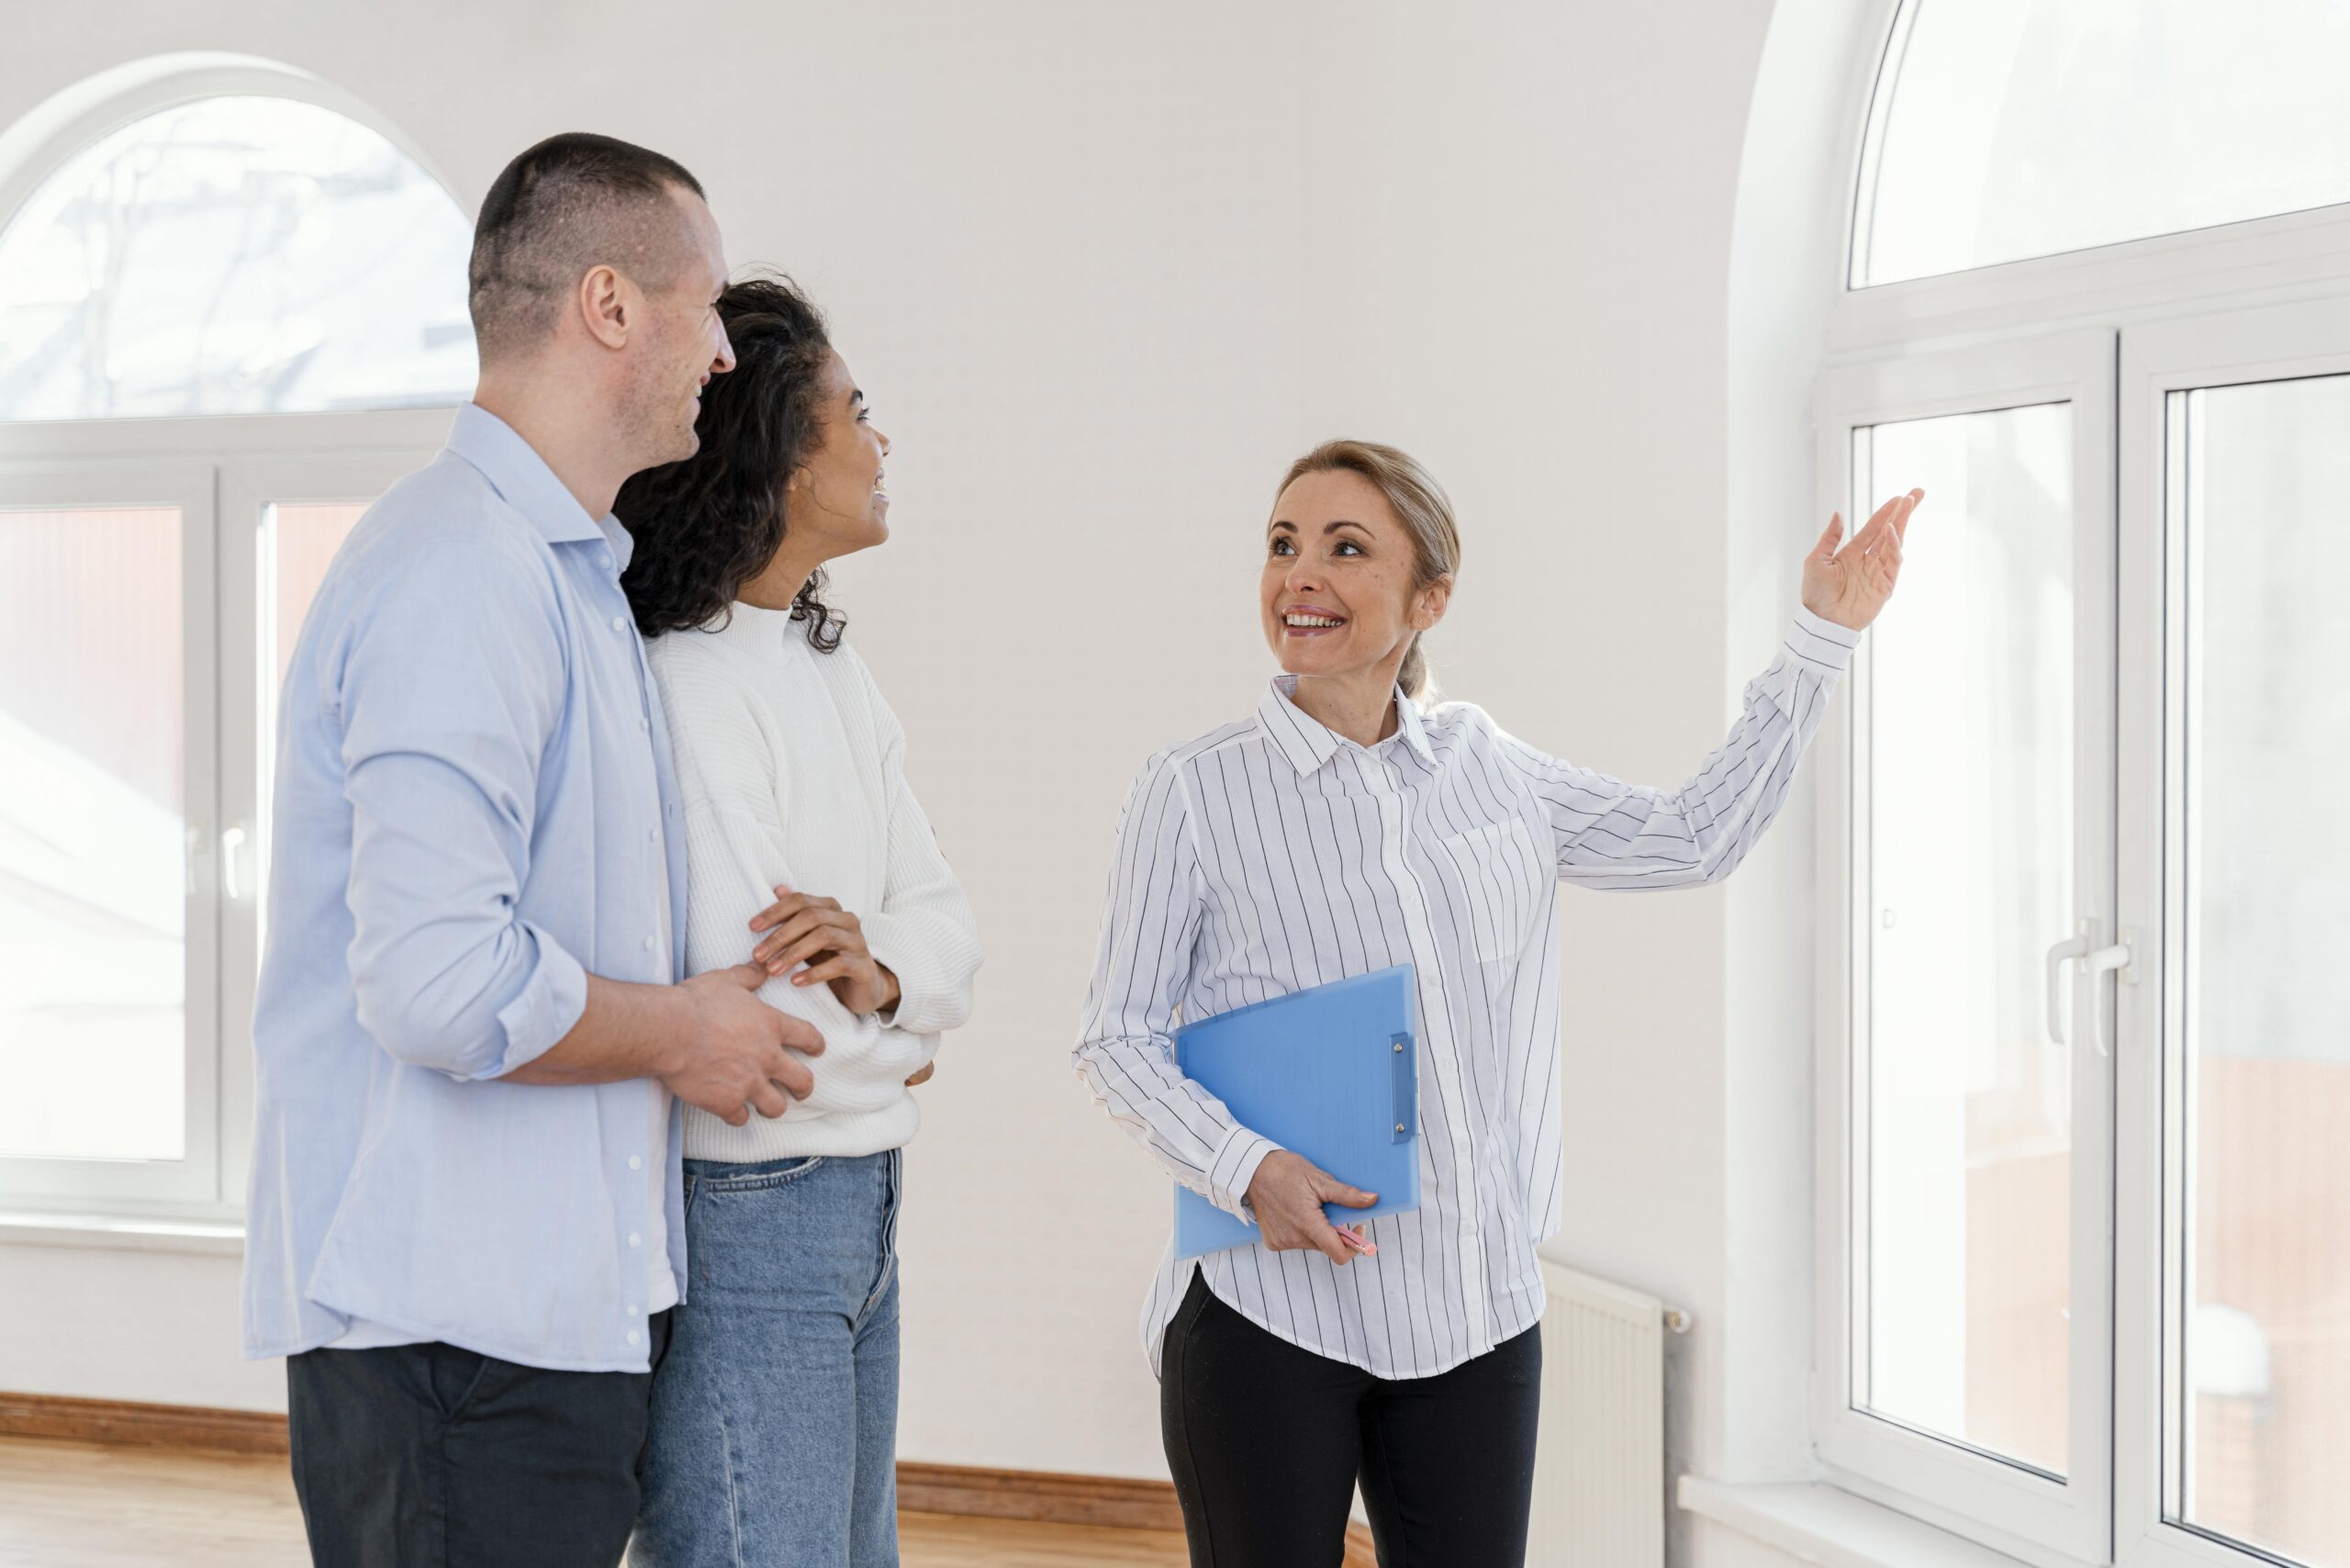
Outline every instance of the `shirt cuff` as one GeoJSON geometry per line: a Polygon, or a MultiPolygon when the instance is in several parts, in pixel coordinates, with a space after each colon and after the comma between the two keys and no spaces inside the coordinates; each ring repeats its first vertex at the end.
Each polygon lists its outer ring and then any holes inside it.
{"type": "Polygon", "coordinates": [[[1255,1216],[1245,1202],[1258,1169],[1271,1153],[1280,1151],[1280,1146],[1243,1127],[1237,1126],[1226,1137],[1208,1164],[1209,1197],[1218,1207],[1255,1224],[1255,1216]]]}
{"type": "Polygon", "coordinates": [[[1863,633],[1826,620],[1803,608],[1797,607],[1785,646],[1798,659],[1831,675],[1840,673],[1847,667],[1863,633]]]}
{"type": "Polygon", "coordinates": [[[534,926],[524,926],[537,948],[538,960],[523,988],[497,1015],[503,1036],[503,1049],[498,1060],[487,1070],[470,1076],[476,1080],[505,1077],[547,1052],[573,1030],[584,1015],[588,997],[585,968],[553,938],[534,926]]]}

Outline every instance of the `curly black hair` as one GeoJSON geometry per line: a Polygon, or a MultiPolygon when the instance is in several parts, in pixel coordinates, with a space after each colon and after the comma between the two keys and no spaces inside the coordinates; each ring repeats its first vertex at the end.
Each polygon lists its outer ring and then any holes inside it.
{"type": "MultiPolygon", "coordinates": [[[[688,459],[638,473],[621,487],[613,510],[633,537],[634,552],[621,583],[641,632],[648,640],[672,631],[723,625],[739,589],[770,564],[786,534],[784,487],[822,442],[823,372],[831,348],[822,315],[789,278],[773,274],[733,282],[717,303],[738,364],[705,386],[697,424],[699,449],[688,459]]],[[[820,653],[839,647],[846,619],[822,602],[826,575],[819,568],[799,590],[789,610],[792,620],[806,622],[808,641],[820,653]]]]}

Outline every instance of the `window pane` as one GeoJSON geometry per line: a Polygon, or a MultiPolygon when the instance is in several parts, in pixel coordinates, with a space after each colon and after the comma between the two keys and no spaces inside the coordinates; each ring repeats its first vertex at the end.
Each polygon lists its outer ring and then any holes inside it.
{"type": "Polygon", "coordinates": [[[270,505],[264,522],[264,555],[271,576],[263,613],[271,618],[272,650],[264,661],[274,670],[270,697],[274,718],[274,694],[281,689],[304,620],[334,555],[371,501],[353,501],[270,505]]]}
{"type": "MultiPolygon", "coordinates": [[[[268,847],[272,841],[270,812],[274,795],[274,762],[283,711],[282,688],[303,622],[336,551],[371,502],[273,503],[264,513],[260,557],[263,577],[258,599],[263,623],[260,666],[267,672],[260,707],[259,808],[262,814],[257,886],[269,887],[268,847]]],[[[265,898],[259,908],[262,944],[266,938],[267,907],[265,898]]]]}
{"type": "Polygon", "coordinates": [[[377,408],[460,401],[474,378],[474,353],[464,299],[470,223],[438,183],[377,133],[321,107],[283,99],[226,96],[173,107],[110,133],[59,167],[0,231],[0,420],[377,408]]]}
{"type": "Polygon", "coordinates": [[[1881,82],[1852,270],[1855,286],[1895,281],[2350,201],[2350,95],[2341,86],[2350,53],[2350,7],[2336,0],[2266,0],[2251,6],[2206,0],[1911,0],[1881,82]]]}
{"type": "Polygon", "coordinates": [[[2069,1053],[2046,1037],[2041,954],[2070,933],[2074,913],[2074,519],[2070,407],[2058,404],[1905,422],[1856,432],[1856,495],[1923,486],[1931,501],[1908,536],[1900,611],[1872,630],[1863,786],[1864,882],[1855,901],[1866,1058],[1865,1136],[1864,1341],[1855,1347],[1857,1403],[1886,1417],[2061,1475],[2066,1463],[2071,1108],[2069,1053]]]}
{"type": "Polygon", "coordinates": [[[2350,556],[2343,498],[2350,494],[2350,377],[2333,376],[2177,394],[2172,400],[2171,510],[2184,563],[2183,688],[2173,713],[2181,769],[2175,780],[2174,921],[2183,920],[2175,1067],[2183,1070],[2186,1170],[2174,1173],[2187,1226],[2171,1302],[2186,1303],[2186,1321],[2170,1325],[2177,1352],[2172,1516],[2308,1563],[2350,1564],[2350,1010],[2342,999],[2342,955],[2350,949],[2350,817],[2343,811],[2343,780],[2350,749],[2350,621],[2342,599],[2350,556]]]}
{"type": "Polygon", "coordinates": [[[174,1159],[184,1157],[185,865],[181,523],[175,508],[116,510],[0,510],[0,1155],[174,1159]]]}

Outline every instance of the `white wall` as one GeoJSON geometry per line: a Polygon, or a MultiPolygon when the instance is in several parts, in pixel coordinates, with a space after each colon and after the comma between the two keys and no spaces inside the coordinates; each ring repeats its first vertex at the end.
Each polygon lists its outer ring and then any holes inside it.
{"type": "MultiPolygon", "coordinates": [[[[1313,440],[1343,432],[1399,441],[1431,464],[1464,513],[1465,577],[1433,655],[1441,679],[1536,743],[1628,778],[1676,784],[1721,736],[1739,686],[1769,659],[1812,517],[1800,324],[1769,330],[1774,301],[1732,303],[1735,249],[1768,287],[1830,217],[1782,218],[1799,232],[1756,256],[1747,127],[1774,8],[1768,0],[1693,0],[1669,6],[1314,0],[1148,7],[1032,0],[834,7],[722,0],[664,8],[419,0],[366,13],[240,0],[114,0],[95,11],[57,10],[0,58],[0,123],[77,78],[138,52],[213,47],[286,60],[352,89],[408,129],[472,203],[512,151],[556,129],[603,129],[678,155],[706,181],[735,260],[782,263],[813,289],[894,442],[895,541],[840,573],[856,636],[913,735],[912,774],[977,902],[990,953],[976,1023],[948,1043],[911,1164],[903,1450],[919,1460],[1163,1475],[1135,1316],[1166,1206],[1155,1172],[1087,1103],[1066,1065],[1120,791],[1151,748],[1244,711],[1267,669],[1251,615],[1254,534],[1283,462],[1313,440]],[[1732,429],[1759,401],[1778,417],[1744,450],[1732,429]]],[[[1801,1472],[1801,1414],[1785,1396],[1808,1312],[1807,1042],[1800,930],[1809,857],[1806,792],[1729,890],[1651,900],[1572,896],[1565,911],[1567,1260],[1658,1292],[1698,1316],[1673,1366],[1674,1466],[1744,1479],[1801,1472]]],[[[275,1384],[226,1367],[225,1266],[0,1250],[0,1387],[84,1390],[196,1402],[268,1405],[275,1384]],[[146,1305],[100,1321],[92,1302],[135,1286],[146,1305]],[[103,1355],[84,1354],[86,1321],[107,1324],[103,1355]]],[[[1689,1540],[1676,1529],[1676,1561],[1753,1562],[1689,1540]]],[[[1845,106],[1781,105],[1835,131],[1845,106]]],[[[1774,49],[1841,49],[1827,30],[1774,49]]]]}

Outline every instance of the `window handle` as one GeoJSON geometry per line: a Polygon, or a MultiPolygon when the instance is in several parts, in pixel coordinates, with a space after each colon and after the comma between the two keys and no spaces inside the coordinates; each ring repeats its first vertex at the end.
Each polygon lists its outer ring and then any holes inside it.
{"type": "Polygon", "coordinates": [[[243,897],[240,874],[242,851],[249,836],[243,825],[235,825],[223,830],[221,835],[221,871],[226,897],[233,902],[243,897]]]}
{"type": "Polygon", "coordinates": [[[2088,955],[2091,945],[2089,933],[2093,928],[2090,922],[2082,921],[2078,935],[2049,947],[2046,957],[2047,1027],[2052,1042],[2060,1046],[2067,1044],[2067,1034],[2064,1019],[2065,996],[2063,980],[2063,966],[2088,955]]]}
{"type": "Polygon", "coordinates": [[[2053,1041],[2060,1046],[2067,1043],[2064,1019],[2064,966],[2077,960],[2094,989],[2093,997],[2092,1044],[2100,1056],[2109,1055],[2110,1012],[2106,1005],[2103,978],[2109,973],[2116,975],[2118,983],[2132,983],[2136,932],[2123,931],[2115,944],[2100,947],[2096,946],[2097,921],[2083,919],[2075,936],[2052,946],[2046,954],[2048,1031],[2053,1041]]]}

